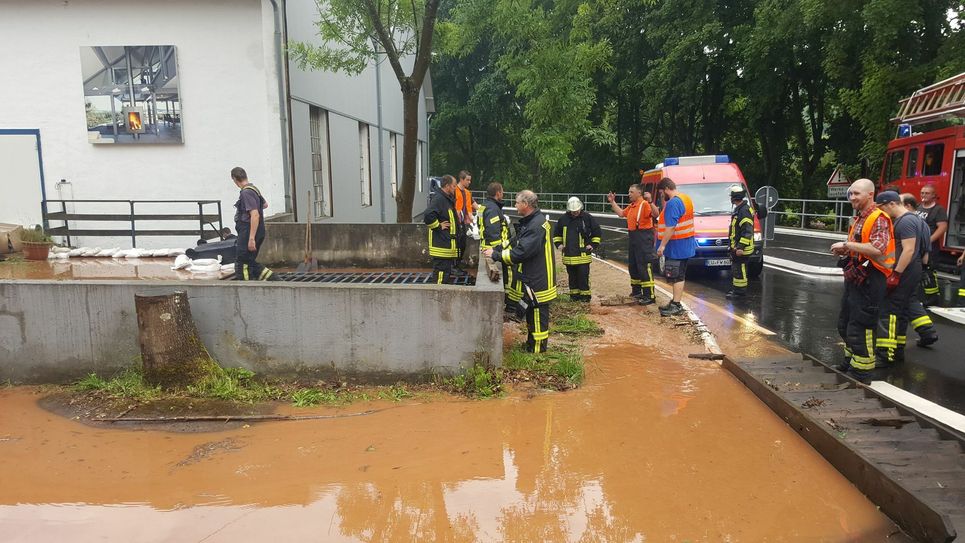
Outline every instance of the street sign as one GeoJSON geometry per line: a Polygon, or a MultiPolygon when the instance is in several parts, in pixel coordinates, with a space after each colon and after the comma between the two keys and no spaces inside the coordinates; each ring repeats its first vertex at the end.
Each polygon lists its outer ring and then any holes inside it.
{"type": "MultiPolygon", "coordinates": [[[[756,191],[755,196],[755,201],[758,206],[763,206],[768,212],[775,207],[779,200],[779,195],[777,189],[772,186],[763,186],[756,191]]],[[[775,236],[776,216],[773,212],[764,214],[763,227],[764,230],[763,235],[765,241],[773,240],[775,236]]]]}
{"type": "Polygon", "coordinates": [[[773,209],[779,201],[779,195],[777,189],[772,186],[764,186],[759,188],[755,194],[755,201],[758,206],[762,205],[766,207],[767,211],[773,209]]]}
{"type": "Polygon", "coordinates": [[[848,189],[851,183],[851,181],[843,174],[841,166],[838,165],[827,182],[828,198],[846,198],[848,189]]]}

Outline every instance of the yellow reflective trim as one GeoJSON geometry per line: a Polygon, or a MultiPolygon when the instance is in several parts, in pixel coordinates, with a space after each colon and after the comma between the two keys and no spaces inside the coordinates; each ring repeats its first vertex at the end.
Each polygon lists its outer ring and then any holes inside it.
{"type": "Polygon", "coordinates": [[[247,264],[243,264],[243,279],[247,281],[248,279],[249,281],[249,275],[248,266],[247,264]]]}
{"type": "MultiPolygon", "coordinates": [[[[870,329],[866,329],[865,332],[866,351],[870,356],[874,350],[874,332],[870,329]]],[[[860,358],[858,355],[855,355],[855,359],[860,358]]],[[[873,365],[873,358],[872,361],[872,367],[873,365]]]]}
{"type": "Polygon", "coordinates": [[[508,264],[512,264],[511,258],[509,249],[508,251],[505,247],[501,253],[501,259],[504,263],[508,264]]]}
{"type": "Polygon", "coordinates": [[[591,243],[594,244],[598,244],[602,242],[601,238],[599,237],[592,237],[591,239],[591,243]]]}
{"type": "Polygon", "coordinates": [[[436,220],[431,223],[427,226],[431,229],[435,229],[438,228],[441,224],[439,220],[436,220]]]}
{"type": "Polygon", "coordinates": [[[749,218],[743,218],[740,222],[738,226],[741,226],[746,223],[753,225],[753,220],[749,218]]]}
{"type": "Polygon", "coordinates": [[[491,223],[489,224],[494,224],[499,222],[500,218],[497,214],[496,216],[492,217],[489,222],[491,223]]]}
{"type": "Polygon", "coordinates": [[[911,326],[916,329],[922,326],[930,325],[934,324],[933,323],[929,316],[925,315],[915,319],[911,321],[911,326]]]}

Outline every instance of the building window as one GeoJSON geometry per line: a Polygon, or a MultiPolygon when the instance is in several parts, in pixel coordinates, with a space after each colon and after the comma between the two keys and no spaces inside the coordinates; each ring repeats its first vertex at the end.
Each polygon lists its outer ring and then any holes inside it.
{"type": "Polygon", "coordinates": [[[311,213],[313,218],[329,217],[333,216],[332,209],[332,191],[331,158],[329,140],[327,111],[311,105],[310,110],[310,128],[313,184],[311,213]]]}
{"type": "Polygon", "coordinates": [[[918,156],[919,152],[919,148],[914,148],[909,150],[907,170],[906,171],[906,178],[912,178],[917,176],[918,156]]]}
{"type": "Polygon", "coordinates": [[[901,173],[904,160],[904,150],[892,152],[889,156],[886,171],[886,182],[891,182],[901,177],[901,173]]]}
{"type": "Polygon", "coordinates": [[[359,146],[360,168],[361,202],[361,206],[372,206],[372,185],[370,161],[370,141],[369,128],[368,124],[359,122],[359,146]]]}
{"type": "Polygon", "coordinates": [[[396,198],[397,194],[398,180],[398,163],[397,140],[397,134],[390,132],[390,168],[392,197],[396,198]]]}
{"type": "Polygon", "coordinates": [[[943,142],[924,146],[924,159],[922,171],[922,176],[941,175],[944,150],[943,142]]]}
{"type": "Polygon", "coordinates": [[[424,183],[423,176],[423,143],[418,140],[417,145],[416,179],[415,181],[418,187],[419,193],[423,192],[423,187],[424,183]]]}

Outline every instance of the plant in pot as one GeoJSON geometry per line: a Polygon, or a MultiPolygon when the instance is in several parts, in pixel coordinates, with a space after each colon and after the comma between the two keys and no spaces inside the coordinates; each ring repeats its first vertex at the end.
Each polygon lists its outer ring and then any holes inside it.
{"type": "Polygon", "coordinates": [[[23,251],[25,259],[30,260],[47,260],[50,248],[53,244],[50,236],[45,232],[41,226],[38,225],[33,228],[24,228],[21,238],[23,251]]]}

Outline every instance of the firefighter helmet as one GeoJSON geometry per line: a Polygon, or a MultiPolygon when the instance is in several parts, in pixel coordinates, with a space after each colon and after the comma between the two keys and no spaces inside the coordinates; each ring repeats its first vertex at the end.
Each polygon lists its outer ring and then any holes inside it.
{"type": "Polygon", "coordinates": [[[583,210],[583,204],[579,198],[574,196],[569,198],[567,204],[567,210],[570,212],[577,212],[583,210]]]}
{"type": "Polygon", "coordinates": [[[731,200],[741,200],[745,198],[747,194],[743,186],[738,184],[730,185],[729,191],[731,200]]]}

